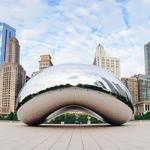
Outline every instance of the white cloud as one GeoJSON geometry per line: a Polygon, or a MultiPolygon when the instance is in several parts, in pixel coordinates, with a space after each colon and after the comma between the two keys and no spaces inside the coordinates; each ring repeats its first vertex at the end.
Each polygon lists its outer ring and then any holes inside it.
{"type": "Polygon", "coordinates": [[[103,45],[110,56],[119,57],[121,61],[122,76],[128,76],[140,73],[144,73],[144,44],[150,41],[150,9],[149,0],[130,0],[125,4],[120,1],[121,5],[118,5],[118,2],[114,0],[92,0],[94,1],[80,0],[71,1],[69,0],[61,0],[56,2],[45,0],[29,0],[31,1],[23,0],[18,1],[16,0],[1,0],[0,11],[0,20],[11,25],[17,29],[17,36],[20,42],[21,48],[21,62],[29,75],[38,68],[38,61],[40,54],[51,54],[54,64],[73,62],[79,62],[88,64],[92,64],[94,58],[95,48],[99,42],[103,45]],[[125,19],[128,19],[129,26],[127,29],[125,19]],[[122,7],[125,8],[127,14],[123,14],[122,7]]]}

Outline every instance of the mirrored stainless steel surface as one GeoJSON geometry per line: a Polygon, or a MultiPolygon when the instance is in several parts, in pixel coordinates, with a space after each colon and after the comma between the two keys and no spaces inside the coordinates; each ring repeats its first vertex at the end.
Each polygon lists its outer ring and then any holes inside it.
{"type": "Polygon", "coordinates": [[[114,93],[116,92],[125,97],[129,100],[132,101],[131,95],[130,94],[128,90],[123,83],[112,74],[98,67],[92,65],[78,64],[63,64],[65,65],[61,65],[50,67],[44,70],[40,73],[29,80],[25,85],[21,91],[19,95],[19,99],[20,103],[26,96],[33,94],[46,89],[47,88],[63,85],[69,84],[73,86],[75,86],[79,84],[85,85],[91,85],[102,88],[107,91],[114,93]]]}
{"type": "Polygon", "coordinates": [[[66,64],[47,68],[29,80],[22,89],[19,95],[17,100],[18,104],[17,110],[18,118],[28,125],[37,125],[41,123],[51,114],[56,113],[58,116],[58,113],[62,113],[65,109],[61,108],[67,108],[73,105],[80,106],[91,111],[92,112],[102,117],[108,123],[116,125],[120,125],[130,120],[132,116],[133,110],[132,98],[128,90],[122,82],[112,74],[98,67],[92,65],[78,64],[66,64]],[[56,111],[61,109],[62,111],[56,111]]]}

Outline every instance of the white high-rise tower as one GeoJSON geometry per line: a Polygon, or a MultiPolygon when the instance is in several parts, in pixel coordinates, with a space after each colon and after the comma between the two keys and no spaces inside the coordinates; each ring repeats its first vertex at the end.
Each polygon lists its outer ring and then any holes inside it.
{"type": "Polygon", "coordinates": [[[104,47],[100,44],[98,44],[98,46],[96,48],[94,63],[93,64],[102,68],[108,71],[113,73],[116,77],[120,78],[120,62],[119,58],[107,57],[106,54],[104,47]]]}

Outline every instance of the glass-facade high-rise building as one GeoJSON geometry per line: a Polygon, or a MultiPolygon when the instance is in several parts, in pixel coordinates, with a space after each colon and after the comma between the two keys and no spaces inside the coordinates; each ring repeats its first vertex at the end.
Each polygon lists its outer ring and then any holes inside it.
{"type": "Polygon", "coordinates": [[[12,27],[4,23],[1,23],[0,21],[0,64],[3,64],[5,60],[6,54],[7,45],[9,41],[13,36],[14,38],[16,34],[16,30],[12,27]]]}
{"type": "Polygon", "coordinates": [[[148,76],[150,76],[150,42],[144,45],[145,61],[145,74],[148,76]]]}

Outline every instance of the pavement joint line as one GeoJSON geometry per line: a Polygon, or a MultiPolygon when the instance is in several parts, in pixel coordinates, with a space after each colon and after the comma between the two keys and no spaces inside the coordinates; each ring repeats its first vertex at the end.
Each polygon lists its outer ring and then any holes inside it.
{"type": "Polygon", "coordinates": [[[65,132],[64,130],[56,140],[48,149],[49,150],[60,140],[63,135],[64,137],[64,132],[65,132]]]}
{"type": "Polygon", "coordinates": [[[100,149],[100,150],[104,150],[103,149],[101,146],[93,136],[90,132],[89,135],[98,146],[100,149]]]}
{"type": "MultiPolygon", "coordinates": [[[[112,143],[115,148],[117,148],[117,150],[121,150],[120,147],[117,146],[116,143],[115,143],[111,140],[110,140],[109,136],[110,138],[110,136],[103,135],[104,138],[111,143],[112,143]]],[[[99,130],[98,132],[100,132],[99,130]]],[[[109,132],[109,134],[110,134],[110,133],[109,132]]]]}
{"type": "Polygon", "coordinates": [[[39,145],[46,141],[49,137],[48,135],[45,139],[44,137],[44,141],[43,139],[42,141],[32,148],[30,149],[32,150],[36,149],[39,145]]]}
{"type": "Polygon", "coordinates": [[[55,150],[109,150],[119,150],[117,149],[124,150],[150,150],[150,141],[149,143],[150,136],[150,132],[148,132],[150,129],[150,121],[141,121],[141,123],[137,122],[130,122],[124,126],[119,126],[115,127],[111,126],[103,126],[105,125],[88,127],[86,126],[82,127],[76,126],[69,126],[63,127],[59,126],[55,127],[55,125],[51,126],[32,127],[24,126],[24,124],[20,122],[15,123],[5,122],[0,123],[0,150],[29,150],[33,149],[40,150],[48,150],[46,149],[55,150]],[[103,148],[99,149],[99,144],[103,148]]]}
{"type": "MultiPolygon", "coordinates": [[[[13,147],[12,146],[11,150],[14,150],[19,146],[17,145],[13,147]]],[[[21,144],[19,142],[19,145],[21,145],[26,143],[26,141],[25,141],[21,144]]],[[[28,137],[31,137],[29,136],[24,136],[24,140],[25,139],[28,137]]]]}
{"type": "Polygon", "coordinates": [[[80,130],[80,134],[82,146],[83,150],[85,150],[84,144],[83,141],[82,132],[81,134],[82,130],[81,128],[80,130]]]}
{"type": "Polygon", "coordinates": [[[72,138],[74,131],[73,129],[71,135],[71,136],[68,143],[67,150],[69,150],[69,148],[72,138]]]}
{"type": "MultiPolygon", "coordinates": [[[[21,138],[24,137],[22,138],[26,138],[26,136],[21,136],[23,137],[17,137],[13,138],[11,142],[17,141],[21,138]]],[[[7,139],[6,141],[5,139],[5,143],[8,143],[7,139]]],[[[11,148],[12,149],[14,149],[15,146],[11,148]]]]}

